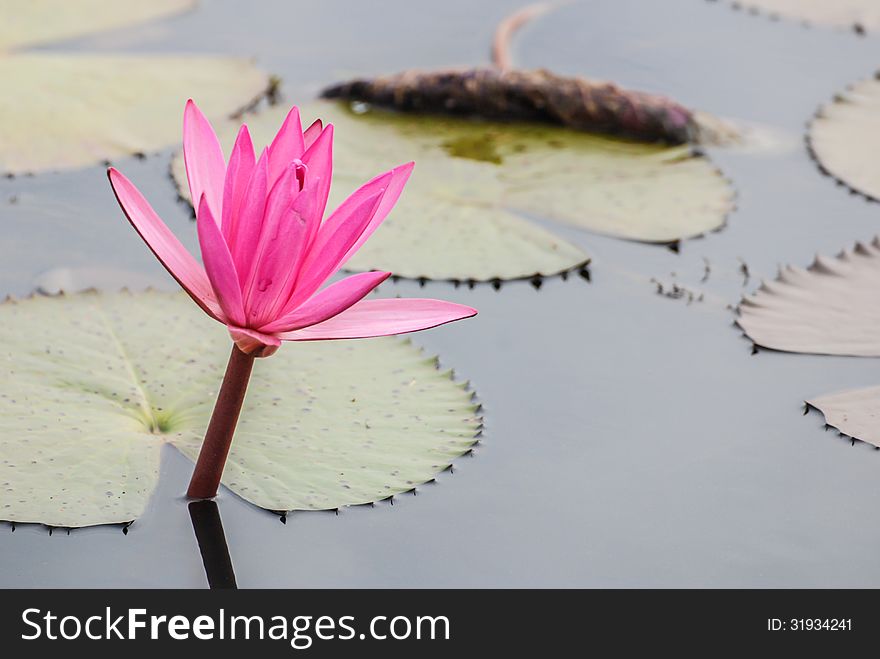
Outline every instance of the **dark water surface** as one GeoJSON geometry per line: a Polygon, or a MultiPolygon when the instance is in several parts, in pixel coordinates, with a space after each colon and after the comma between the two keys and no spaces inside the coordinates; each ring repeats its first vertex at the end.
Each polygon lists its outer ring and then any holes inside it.
{"type": "MultiPolygon", "coordinates": [[[[224,491],[218,501],[239,586],[880,586],[880,526],[874,516],[880,497],[880,452],[824,431],[819,414],[802,415],[802,400],[819,394],[880,383],[877,360],[751,352],[727,308],[785,262],[806,265],[817,251],[831,254],[859,239],[868,240],[880,229],[880,210],[820,175],[802,145],[803,127],[818,105],[880,64],[880,40],[770,20],[699,0],[589,0],[559,10],[527,28],[515,43],[516,62],[667,93],[689,106],[769,126],[784,145],[772,152],[711,151],[712,157],[736,184],[740,205],[724,230],[683,244],[681,253],[553,227],[593,255],[593,281],[552,279],[538,291],[525,283],[457,289],[445,284],[398,283],[384,292],[442,297],[480,308],[477,319],[417,335],[415,341],[472,382],[485,406],[486,436],[473,458],[460,458],[454,472],[393,502],[329,513],[293,513],[285,524],[224,491]],[[652,278],[702,291],[705,300],[693,304],[658,296],[652,278]],[[701,284],[705,258],[711,265],[710,279],[701,284]],[[740,258],[752,275],[744,286],[740,258]]],[[[287,101],[305,101],[325,84],[347,76],[485,62],[493,28],[518,2],[392,2],[306,2],[206,0],[197,12],[149,26],[75,42],[90,49],[169,50],[247,55],[283,78],[287,101]]],[[[0,583],[4,586],[205,586],[207,582],[183,494],[191,469],[190,462],[166,446],[160,484],[147,513],[124,535],[117,526],[48,534],[41,526],[0,527],[0,583]]],[[[173,284],[124,221],[109,190],[102,167],[76,172],[0,181],[0,292],[26,294],[44,270],[95,265],[124,271],[89,275],[100,285],[122,280],[173,284]]],[[[188,246],[195,249],[195,231],[167,176],[169,153],[119,163],[188,246]]]]}

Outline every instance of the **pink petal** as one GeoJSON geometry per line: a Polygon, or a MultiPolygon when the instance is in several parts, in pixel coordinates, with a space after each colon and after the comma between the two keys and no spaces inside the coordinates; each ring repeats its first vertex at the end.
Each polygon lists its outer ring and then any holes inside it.
{"type": "Polygon", "coordinates": [[[470,307],[440,300],[426,299],[395,298],[363,300],[336,316],[319,324],[294,331],[277,334],[279,338],[286,341],[302,341],[365,338],[399,334],[423,330],[476,315],[478,311],[470,307]]]}
{"type": "Polygon", "coordinates": [[[186,103],[183,126],[183,151],[186,171],[194,206],[198,203],[204,193],[206,197],[217,221],[221,220],[221,207],[223,199],[223,189],[226,173],[226,165],[220,144],[211,125],[193,101],[189,99],[186,103]]]}
{"type": "Polygon", "coordinates": [[[253,144],[247,126],[243,124],[240,129],[233,148],[226,171],[223,195],[222,220],[221,224],[224,237],[228,242],[233,233],[232,228],[240,206],[255,166],[255,157],[253,144]]]}
{"type": "Polygon", "coordinates": [[[294,105],[289,112],[269,148],[269,187],[271,188],[291,163],[296,159],[302,158],[304,150],[304,137],[298,108],[294,105]]]}
{"type": "Polygon", "coordinates": [[[321,119],[316,119],[303,133],[304,148],[307,150],[321,133],[323,128],[321,119]]]}
{"type": "Polygon", "coordinates": [[[397,202],[412,171],[415,163],[411,162],[391,169],[391,180],[387,185],[386,191],[376,212],[369,224],[357,241],[348,251],[341,261],[339,267],[343,266],[366,241],[385,219],[397,202]]]}
{"type": "Polygon", "coordinates": [[[305,244],[304,237],[308,226],[307,219],[313,211],[315,197],[314,186],[300,193],[296,165],[291,165],[279,179],[270,194],[250,272],[243,290],[248,327],[258,327],[270,321],[276,309],[281,309],[286,301],[302,260],[305,244]]]}
{"type": "Polygon", "coordinates": [[[219,227],[210,210],[206,195],[203,194],[197,212],[197,231],[206,272],[227,321],[239,325],[245,325],[245,319],[238,276],[232,259],[219,227]]]}
{"type": "Polygon", "coordinates": [[[259,332],[255,330],[232,326],[228,326],[227,328],[234,342],[239,349],[247,354],[253,354],[257,357],[268,357],[275,353],[281,345],[281,341],[277,337],[259,332]]]}
{"type": "Polygon", "coordinates": [[[261,227],[265,211],[268,192],[268,149],[264,149],[254,169],[232,227],[228,244],[239,276],[242,288],[250,272],[254,253],[259,239],[261,227]]]}
{"type": "Polygon", "coordinates": [[[374,215],[381,202],[385,187],[391,177],[391,173],[386,173],[363,186],[342,203],[336,211],[323,223],[314,239],[308,248],[308,252],[302,264],[295,289],[282,314],[289,313],[312,296],[331,275],[337,271],[344,256],[361,235],[374,215]]]}
{"type": "Polygon", "coordinates": [[[301,270],[301,266],[307,252],[308,243],[307,234],[312,223],[317,205],[316,185],[311,185],[300,192],[295,200],[288,223],[298,218],[304,221],[304,228],[301,224],[291,225],[286,228],[288,235],[279,243],[279,247],[286,251],[277,262],[280,269],[277,274],[273,276],[272,289],[265,301],[269,303],[260,307],[260,324],[264,324],[282,315],[288,307],[288,303],[293,292],[301,270]]]}
{"type": "Polygon", "coordinates": [[[331,186],[332,168],[333,124],[328,124],[303,155],[302,159],[308,170],[310,178],[317,180],[319,186],[318,195],[317,221],[315,222],[309,235],[309,243],[314,238],[325,212],[331,186]]]}
{"type": "Polygon", "coordinates": [[[299,329],[320,323],[341,313],[362,299],[390,276],[391,272],[365,272],[348,277],[331,285],[311,298],[291,313],[262,327],[263,332],[284,332],[299,329]]]}
{"type": "Polygon", "coordinates": [[[158,216],[143,196],[131,182],[117,170],[111,167],[108,171],[108,176],[118,202],[130,223],[162,264],[180,285],[207,314],[219,321],[226,322],[225,317],[217,300],[204,269],[184,247],[158,216]]]}

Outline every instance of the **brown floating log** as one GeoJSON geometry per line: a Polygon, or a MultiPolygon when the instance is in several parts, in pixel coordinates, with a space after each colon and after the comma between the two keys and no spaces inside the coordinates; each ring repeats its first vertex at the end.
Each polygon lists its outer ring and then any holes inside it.
{"type": "Polygon", "coordinates": [[[695,143],[700,139],[700,127],[692,111],[663,96],[623,89],[611,83],[561,76],[546,70],[498,70],[490,68],[429,72],[411,71],[370,79],[358,79],[334,85],[323,90],[322,98],[365,102],[377,106],[405,112],[467,116],[500,121],[534,121],[554,124],[581,131],[602,133],[644,141],[674,144],[695,143]]]}

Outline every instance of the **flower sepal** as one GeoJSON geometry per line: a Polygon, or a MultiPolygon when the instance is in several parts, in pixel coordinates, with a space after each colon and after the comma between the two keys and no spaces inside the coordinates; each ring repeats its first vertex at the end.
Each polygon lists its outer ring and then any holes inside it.
{"type": "Polygon", "coordinates": [[[270,334],[266,334],[253,329],[230,326],[226,326],[232,339],[239,350],[248,355],[259,358],[269,357],[275,353],[281,345],[281,340],[275,336],[270,334]]]}

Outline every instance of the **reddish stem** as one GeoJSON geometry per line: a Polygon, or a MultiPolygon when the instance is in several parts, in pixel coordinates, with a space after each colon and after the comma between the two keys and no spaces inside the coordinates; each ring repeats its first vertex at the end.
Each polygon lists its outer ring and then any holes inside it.
{"type": "Polygon", "coordinates": [[[216,496],[239,416],[252,370],[255,356],[243,353],[234,344],[221,387],[186,496],[195,499],[204,499],[216,496]]]}

